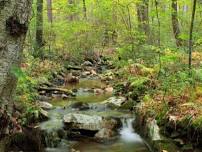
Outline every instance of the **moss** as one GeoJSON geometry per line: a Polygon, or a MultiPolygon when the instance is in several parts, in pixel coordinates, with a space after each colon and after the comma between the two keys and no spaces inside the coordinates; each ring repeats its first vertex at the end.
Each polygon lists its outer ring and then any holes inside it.
{"type": "Polygon", "coordinates": [[[202,128],[202,116],[197,117],[194,121],[193,119],[193,125],[196,127],[202,128]]]}
{"type": "Polygon", "coordinates": [[[135,102],[133,101],[128,101],[122,105],[121,106],[119,109],[121,109],[132,110],[135,105],[135,102]]]}
{"type": "Polygon", "coordinates": [[[4,9],[5,5],[9,3],[9,0],[0,0],[0,8],[1,10],[4,9]]]}
{"type": "Polygon", "coordinates": [[[157,151],[161,151],[174,152],[178,152],[179,150],[179,149],[172,141],[166,140],[164,141],[156,141],[154,145],[155,148],[159,150],[157,151]]]}

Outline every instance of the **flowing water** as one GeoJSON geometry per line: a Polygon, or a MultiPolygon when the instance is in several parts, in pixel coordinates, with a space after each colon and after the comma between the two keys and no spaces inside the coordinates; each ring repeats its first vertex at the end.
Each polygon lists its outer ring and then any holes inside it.
{"type": "Polygon", "coordinates": [[[149,152],[148,148],[145,144],[143,140],[138,134],[134,132],[134,130],[132,126],[134,119],[130,118],[126,118],[122,120],[122,127],[120,131],[120,136],[118,140],[117,138],[117,141],[103,144],[86,141],[82,141],[77,143],[73,146],[73,148],[80,151],[81,152],[121,152],[149,152]]]}
{"type": "Polygon", "coordinates": [[[143,139],[134,131],[133,127],[134,117],[131,113],[108,109],[103,105],[98,103],[107,99],[113,95],[111,94],[102,94],[96,95],[92,92],[84,91],[87,89],[97,88],[101,88],[106,85],[97,80],[83,80],[78,84],[73,86],[69,86],[69,89],[77,89],[77,97],[73,99],[63,100],[64,101],[59,100],[59,101],[54,100],[51,102],[55,108],[49,111],[49,115],[50,119],[47,121],[40,124],[41,129],[45,132],[45,137],[46,152],[71,152],[71,149],[74,149],[80,152],[104,152],[102,151],[109,152],[149,152],[148,148],[145,144],[143,139]],[[110,141],[102,143],[98,143],[90,141],[86,139],[82,139],[77,141],[66,140],[65,133],[60,132],[63,128],[63,121],[62,119],[64,115],[74,111],[75,110],[68,106],[78,101],[81,102],[90,103],[91,107],[90,109],[82,112],[90,115],[109,116],[122,118],[122,127],[119,131],[119,136],[117,140],[110,141]],[[62,133],[64,137],[60,137],[62,133]]]}

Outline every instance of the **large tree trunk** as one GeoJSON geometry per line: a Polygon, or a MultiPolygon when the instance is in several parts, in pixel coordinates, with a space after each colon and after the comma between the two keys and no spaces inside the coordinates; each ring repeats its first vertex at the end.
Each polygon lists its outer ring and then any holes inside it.
{"type": "Polygon", "coordinates": [[[43,45],[43,0],[37,0],[37,8],[36,23],[36,45],[35,52],[34,56],[37,57],[42,57],[42,53],[41,49],[43,45]]]}
{"type": "MultiPolygon", "coordinates": [[[[17,79],[16,78],[11,71],[14,67],[20,68],[19,67],[21,60],[23,47],[23,43],[25,39],[26,33],[28,28],[28,24],[29,18],[31,11],[32,1],[30,0],[0,0],[0,4],[1,8],[0,13],[0,112],[7,107],[8,108],[7,110],[11,111],[12,109],[12,99],[16,86],[17,79]]],[[[0,131],[0,135],[3,133],[1,123],[0,131]]]]}
{"type": "Polygon", "coordinates": [[[172,14],[171,12],[172,16],[172,24],[174,36],[176,40],[176,45],[179,46],[177,47],[182,46],[182,39],[178,36],[180,36],[180,30],[178,18],[178,9],[177,11],[178,5],[177,0],[172,0],[172,8],[171,10],[172,14]]]}
{"type": "Polygon", "coordinates": [[[149,0],[140,0],[142,1],[138,2],[136,6],[137,6],[136,9],[137,7],[137,11],[138,23],[139,21],[138,26],[140,31],[143,32],[144,32],[144,33],[147,37],[147,41],[150,42],[150,33],[149,18],[149,0]]]}
{"type": "Polygon", "coordinates": [[[47,10],[48,22],[52,23],[53,19],[52,8],[52,0],[47,0],[47,10]]]}

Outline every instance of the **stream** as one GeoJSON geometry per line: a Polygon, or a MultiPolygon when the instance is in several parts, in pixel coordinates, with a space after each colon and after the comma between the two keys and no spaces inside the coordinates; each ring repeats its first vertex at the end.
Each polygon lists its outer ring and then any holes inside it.
{"type": "Polygon", "coordinates": [[[76,97],[64,100],[53,100],[49,102],[55,107],[48,111],[49,115],[49,120],[41,123],[40,126],[41,130],[45,133],[44,138],[44,143],[46,147],[46,152],[104,152],[102,151],[109,152],[150,152],[144,141],[135,131],[133,128],[134,119],[135,117],[133,113],[126,111],[122,111],[115,109],[108,108],[105,104],[101,103],[114,95],[111,93],[102,93],[96,94],[91,90],[97,88],[103,88],[106,84],[102,82],[98,79],[81,79],[78,84],[72,85],[67,86],[68,89],[72,89],[76,90],[76,97]],[[65,127],[63,121],[63,117],[69,113],[84,114],[91,116],[109,117],[113,117],[119,118],[122,126],[118,129],[118,133],[115,139],[111,140],[106,140],[99,142],[92,140],[92,138],[85,137],[69,138],[66,137],[66,131],[63,131],[65,127]],[[82,103],[88,105],[88,108],[81,109],[73,108],[74,103],[82,103]]]}

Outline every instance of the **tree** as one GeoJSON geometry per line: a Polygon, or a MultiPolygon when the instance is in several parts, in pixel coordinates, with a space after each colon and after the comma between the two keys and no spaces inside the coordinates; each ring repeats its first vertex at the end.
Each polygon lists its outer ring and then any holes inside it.
{"type": "Polygon", "coordinates": [[[156,16],[158,23],[158,45],[160,48],[161,42],[161,25],[159,15],[158,5],[158,1],[156,0],[155,1],[155,6],[156,12],[156,16]]]}
{"type": "Polygon", "coordinates": [[[141,1],[137,3],[136,8],[137,6],[137,12],[138,22],[138,26],[141,32],[145,32],[144,33],[147,37],[149,43],[150,41],[150,33],[149,18],[149,14],[148,16],[149,10],[149,0],[141,0],[141,1]]]}
{"type": "Polygon", "coordinates": [[[182,46],[182,39],[180,37],[180,30],[178,18],[178,12],[177,8],[178,10],[178,5],[177,0],[172,0],[172,7],[171,12],[172,20],[172,24],[174,36],[176,40],[176,44],[178,47],[182,46]]]}
{"type": "Polygon", "coordinates": [[[87,13],[86,2],[87,1],[83,0],[83,15],[85,20],[87,20],[87,13]]]}
{"type": "Polygon", "coordinates": [[[52,8],[52,0],[47,0],[47,10],[48,22],[52,23],[53,19],[52,8]]]}
{"type": "Polygon", "coordinates": [[[41,54],[42,54],[41,49],[43,45],[43,0],[37,0],[37,8],[36,23],[36,44],[34,56],[37,57],[41,54]]]}
{"type": "MultiPolygon", "coordinates": [[[[71,10],[73,8],[75,3],[74,4],[74,0],[68,0],[67,3],[68,1],[68,5],[70,8],[71,10]]],[[[74,16],[75,16],[74,12],[71,12],[69,16],[69,21],[73,21],[74,20],[74,16]]]]}
{"type": "MultiPolygon", "coordinates": [[[[16,86],[17,79],[14,74],[13,75],[12,69],[20,67],[23,49],[23,45],[26,35],[28,28],[28,24],[31,12],[32,1],[30,0],[16,0],[4,1],[0,0],[1,7],[0,16],[0,71],[0,105],[1,109],[7,109],[10,113],[12,110],[12,98],[14,94],[16,86]]],[[[0,135],[1,135],[3,131],[1,129],[0,131],[0,135]]]]}
{"type": "Polygon", "coordinates": [[[193,42],[192,43],[193,39],[193,32],[194,24],[195,16],[196,8],[196,4],[197,0],[194,0],[193,5],[192,15],[191,20],[190,30],[189,39],[189,69],[191,69],[192,63],[192,56],[193,42]]]}

